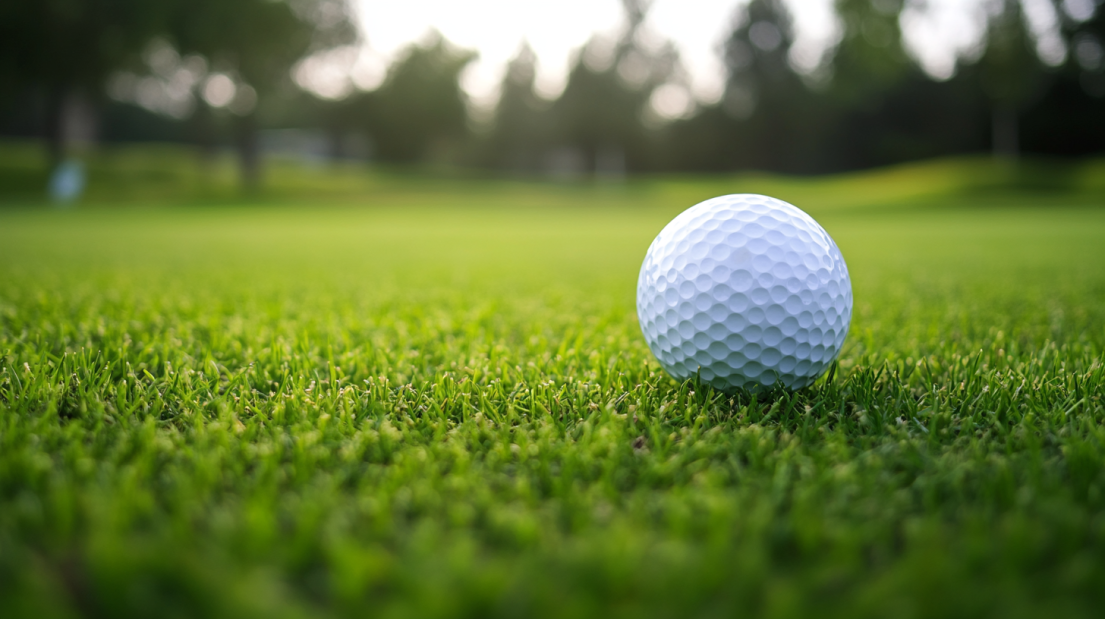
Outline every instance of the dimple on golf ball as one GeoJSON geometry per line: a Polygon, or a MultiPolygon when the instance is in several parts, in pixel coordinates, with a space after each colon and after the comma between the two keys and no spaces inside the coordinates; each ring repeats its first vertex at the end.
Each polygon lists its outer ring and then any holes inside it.
{"type": "Polygon", "coordinates": [[[661,231],[648,250],[640,272],[637,291],[637,311],[645,340],[665,371],[678,380],[694,377],[728,394],[743,389],[756,393],[779,383],[792,391],[812,384],[837,357],[848,331],[853,305],[850,277],[842,255],[832,238],[813,218],[789,203],[767,196],[743,194],[722,196],[699,203],[680,214],[661,231]]]}

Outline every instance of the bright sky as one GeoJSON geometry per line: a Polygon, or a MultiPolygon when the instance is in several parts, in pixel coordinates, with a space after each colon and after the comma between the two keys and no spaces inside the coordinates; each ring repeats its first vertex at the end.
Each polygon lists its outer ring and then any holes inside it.
{"type": "MultiPolygon", "coordinates": [[[[538,90],[551,98],[563,88],[573,53],[594,34],[616,34],[624,22],[621,0],[353,0],[366,41],[366,48],[342,50],[304,63],[296,73],[297,81],[322,96],[341,97],[355,87],[372,89],[382,81],[388,63],[410,42],[421,40],[434,28],[458,46],[476,50],[480,55],[463,76],[462,85],[477,106],[488,108],[494,103],[505,66],[526,40],[538,55],[538,90]]],[[[723,89],[723,69],[718,52],[740,6],[748,0],[655,0],[646,23],[652,32],[675,42],[690,80],[691,93],[700,101],[715,101],[723,89]]],[[[950,77],[957,57],[977,46],[984,29],[986,0],[926,0],[927,11],[908,10],[902,20],[907,47],[933,77],[950,77]]],[[[831,9],[833,0],[786,0],[795,18],[799,38],[791,53],[794,64],[809,71],[816,67],[825,50],[835,43],[839,30],[831,9]]],[[[1050,0],[1025,0],[1029,20],[1040,39],[1040,56],[1048,61],[1061,61],[1065,51],[1057,37],[1047,38],[1057,22],[1050,0]]],[[[1064,0],[1073,5],[1094,0],[1064,0]]]]}

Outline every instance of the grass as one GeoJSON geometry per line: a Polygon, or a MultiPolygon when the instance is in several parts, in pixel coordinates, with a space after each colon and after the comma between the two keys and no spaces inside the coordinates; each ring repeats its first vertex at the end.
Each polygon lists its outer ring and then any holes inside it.
{"type": "Polygon", "coordinates": [[[104,616],[663,617],[758,615],[774,617],[1098,617],[1105,599],[1105,201],[1090,165],[1065,170],[1063,186],[1011,184],[1001,167],[967,159],[823,179],[687,178],[589,186],[338,173],[337,190],[308,170],[279,176],[291,199],[261,198],[242,206],[190,193],[173,206],[172,174],[112,203],[106,186],[82,209],[27,207],[0,209],[0,617],[104,616]],[[818,218],[841,246],[853,277],[856,311],[838,369],[809,390],[764,399],[732,398],[665,377],[640,337],[634,310],[635,275],[651,237],[678,211],[713,194],[752,190],[789,198],[818,218]]]}

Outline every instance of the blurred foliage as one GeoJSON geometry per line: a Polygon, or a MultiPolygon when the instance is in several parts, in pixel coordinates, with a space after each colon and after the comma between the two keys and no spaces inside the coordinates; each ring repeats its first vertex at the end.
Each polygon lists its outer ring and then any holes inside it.
{"type": "Polygon", "coordinates": [[[581,152],[583,169],[588,172],[618,173],[625,165],[635,170],[647,167],[651,161],[647,158],[648,138],[642,122],[650,95],[659,86],[673,77],[677,67],[677,54],[671,46],[651,47],[644,42],[644,23],[652,2],[644,0],[623,0],[627,21],[623,31],[615,41],[594,36],[581,50],[569,74],[565,88],[550,110],[550,120],[557,132],[553,145],[574,147],[581,152]]]}
{"type": "Polygon", "coordinates": [[[626,168],[634,170],[655,168],[658,162],[653,146],[655,137],[649,125],[655,115],[649,108],[649,100],[655,89],[666,83],[679,82],[682,76],[677,52],[671,42],[659,40],[644,25],[652,3],[641,0],[623,0],[627,23],[617,35],[592,37],[577,53],[571,65],[564,90],[552,102],[541,99],[535,91],[536,58],[525,44],[510,63],[503,81],[490,135],[479,137],[483,163],[509,170],[537,172],[561,155],[568,154],[568,160],[552,164],[553,171],[588,174],[621,175],[626,168]]]}
{"type": "MultiPolygon", "coordinates": [[[[8,2],[0,6],[0,86],[16,92],[38,91],[46,109],[42,125],[50,144],[51,158],[55,163],[66,155],[65,114],[75,97],[82,96],[100,104],[103,86],[112,72],[140,64],[140,54],[156,43],[172,42],[178,52],[197,55],[208,68],[230,74],[240,81],[238,97],[247,96],[238,109],[237,142],[246,183],[255,184],[257,176],[256,124],[253,117],[258,97],[264,98],[278,88],[290,86],[289,68],[308,52],[356,40],[345,3],[340,0],[165,0],[154,2],[125,0],[45,0],[32,2],[8,2]]],[[[202,109],[204,99],[198,91],[193,98],[202,109]]]]}
{"type": "Polygon", "coordinates": [[[78,92],[96,95],[110,73],[138,53],[163,27],[170,3],[141,0],[33,0],[0,3],[0,90],[36,89],[42,92],[47,121],[46,132],[51,157],[55,162],[63,157],[62,117],[67,98],[78,92]]]}
{"type": "Polygon", "coordinates": [[[1036,99],[1023,109],[1023,142],[1026,149],[1033,152],[1066,153],[1101,152],[1105,139],[1105,123],[1094,121],[1105,115],[1105,7],[1103,0],[1063,0],[1061,7],[1080,6],[1083,12],[1072,15],[1065,10],[1061,13],[1064,37],[1068,44],[1068,61],[1049,75],[1036,99]],[[1096,6],[1096,11],[1087,17],[1085,11],[1096,6]]]}
{"type": "Polygon", "coordinates": [[[789,170],[806,168],[810,153],[803,148],[815,144],[822,113],[805,94],[807,90],[800,77],[790,66],[789,55],[795,35],[792,17],[781,0],[753,0],[748,6],[744,18],[733,31],[725,46],[725,60],[728,78],[721,105],[731,130],[725,137],[733,154],[726,158],[736,157],[740,167],[758,167],[789,170]]]}
{"type": "Polygon", "coordinates": [[[1021,3],[1017,0],[1000,0],[995,14],[988,23],[985,48],[978,63],[983,91],[997,104],[1015,108],[1022,106],[1038,87],[1043,71],[1037,57],[1034,38],[1030,32],[1021,3]]]}
{"type": "Polygon", "coordinates": [[[509,63],[500,90],[500,97],[495,111],[493,132],[489,137],[485,146],[489,152],[487,163],[493,166],[513,171],[538,169],[541,149],[549,140],[549,127],[543,121],[543,113],[550,105],[539,97],[535,89],[537,55],[528,44],[523,46],[509,63]]]}
{"type": "Polygon", "coordinates": [[[315,97],[296,87],[288,71],[304,58],[358,41],[348,5],[342,0],[175,0],[132,7],[123,0],[95,0],[83,4],[49,0],[38,4],[7,4],[0,8],[0,51],[0,111],[0,136],[52,135],[54,161],[61,157],[60,127],[65,97],[78,86],[93,95],[113,71],[156,74],[149,64],[150,45],[166,45],[177,55],[204,68],[189,92],[196,106],[190,119],[159,121],[132,104],[95,97],[103,141],[165,140],[195,142],[208,160],[220,147],[236,148],[247,185],[256,186],[260,179],[261,131],[281,129],[313,130],[326,136],[325,155],[316,146],[309,156],[371,158],[386,164],[410,165],[425,162],[536,174],[618,176],[625,172],[765,170],[789,173],[820,173],[863,168],[925,158],[991,151],[1013,157],[1019,154],[1083,156],[1105,151],[1105,35],[1101,0],[1055,0],[1034,10],[1053,9],[1057,24],[1045,63],[1022,0],[996,0],[988,4],[986,31],[978,49],[964,53],[948,79],[933,79],[903,47],[902,12],[924,15],[928,5],[918,0],[835,0],[840,38],[817,63],[796,47],[791,4],[780,0],[751,0],[736,5],[731,29],[719,50],[726,70],[724,94],[716,103],[693,103],[672,117],[660,117],[655,97],[688,95],[688,81],[675,47],[648,27],[649,0],[624,0],[625,25],[617,32],[592,38],[573,58],[564,91],[547,100],[535,88],[537,57],[523,45],[505,73],[495,110],[477,109],[460,86],[461,75],[476,56],[439,37],[412,44],[391,63],[380,87],[333,100],[315,97]],[[218,110],[205,102],[203,89],[207,75],[228,75],[237,87],[236,101],[218,110]],[[74,38],[66,35],[92,6],[104,8],[74,38]],[[86,48],[93,51],[74,64],[60,62],[86,48]],[[126,19],[106,20],[114,12],[126,19]]]}
{"type": "Polygon", "coordinates": [[[363,119],[382,159],[404,163],[415,162],[427,157],[436,146],[440,158],[442,149],[447,149],[449,140],[457,142],[464,136],[467,126],[465,98],[459,84],[460,73],[477,56],[474,52],[456,49],[437,33],[427,42],[410,46],[391,68],[385,81],[379,89],[364,96],[363,119]]]}
{"type": "Polygon", "coordinates": [[[899,16],[905,4],[902,0],[836,0],[837,12],[843,23],[843,32],[841,40],[833,51],[831,85],[834,94],[846,105],[858,107],[870,106],[888,92],[899,86],[902,79],[911,73],[920,72],[906,53],[903,44],[899,16]]]}
{"type": "MultiPolygon", "coordinates": [[[[1005,0],[992,6],[991,18],[977,58],[966,55],[948,80],[939,81],[924,74],[903,48],[899,14],[907,8],[924,11],[924,5],[893,0],[838,0],[835,5],[841,21],[840,41],[810,75],[797,74],[791,55],[791,18],[786,4],[778,1],[751,0],[725,46],[729,81],[725,97],[719,105],[703,108],[694,117],[674,123],[657,146],[674,153],[670,167],[689,170],[760,169],[804,173],[853,169],[936,156],[992,150],[1014,156],[1021,150],[1038,154],[1078,156],[1105,151],[1105,132],[1098,120],[1105,109],[1105,83],[1100,93],[1086,87],[1094,79],[1070,70],[1078,60],[1075,52],[1058,68],[1042,63],[1019,0],[1005,0]]],[[[1099,6],[1087,22],[1066,18],[1066,40],[1076,43],[1105,13],[1099,6]]],[[[1094,41],[1083,45],[1086,56],[1100,56],[1094,41]]]]}
{"type": "Polygon", "coordinates": [[[0,5],[0,77],[9,87],[21,83],[52,89],[67,88],[85,88],[97,91],[110,72],[139,52],[163,26],[168,12],[169,3],[140,0],[36,0],[32,2],[6,2],[0,5]]]}
{"type": "MultiPolygon", "coordinates": [[[[353,42],[356,36],[344,3],[337,0],[190,0],[177,3],[168,23],[168,33],[182,52],[198,54],[209,60],[214,68],[234,73],[256,98],[264,99],[273,95],[277,89],[290,87],[289,71],[294,63],[311,51],[353,42]]],[[[236,139],[244,184],[254,189],[259,181],[259,147],[257,139],[256,103],[247,102],[236,125],[236,139]]],[[[205,105],[201,96],[198,105],[205,105]]]]}
{"type": "Polygon", "coordinates": [[[987,44],[977,65],[982,89],[989,101],[993,111],[992,144],[994,152],[1006,156],[1016,156],[1019,150],[1019,134],[1018,125],[1020,114],[1032,97],[1040,92],[1044,78],[1044,68],[1038,60],[1034,37],[1030,33],[1023,7],[1018,0],[1000,0],[997,4],[997,11],[988,24],[987,44]]]}
{"type": "MultiPolygon", "coordinates": [[[[599,159],[605,149],[616,156],[624,156],[627,151],[640,152],[640,113],[647,100],[648,92],[625,85],[618,78],[614,61],[604,68],[593,68],[581,60],[572,67],[563,93],[555,102],[551,111],[552,121],[559,124],[558,141],[580,150],[583,169],[594,172],[600,164],[599,159]]],[[[591,46],[601,45],[592,40],[591,46]]]]}

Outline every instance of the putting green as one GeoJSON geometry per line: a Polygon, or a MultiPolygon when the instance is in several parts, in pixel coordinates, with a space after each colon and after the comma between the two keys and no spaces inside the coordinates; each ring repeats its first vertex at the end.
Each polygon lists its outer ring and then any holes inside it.
{"type": "Polygon", "coordinates": [[[103,199],[72,210],[0,209],[0,615],[6,616],[374,616],[880,616],[1096,616],[1105,601],[1105,368],[1105,204],[1091,184],[1061,190],[971,185],[968,163],[947,162],[833,179],[673,179],[587,186],[375,176],[348,194],[204,207],[103,199]],[[662,373],[639,335],[633,303],[637,271],[650,240],[671,217],[700,198],[733,191],[775,193],[810,211],[838,241],[852,273],[856,303],[849,337],[834,376],[807,390],[754,402],[675,382],[662,373]]]}

